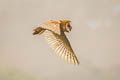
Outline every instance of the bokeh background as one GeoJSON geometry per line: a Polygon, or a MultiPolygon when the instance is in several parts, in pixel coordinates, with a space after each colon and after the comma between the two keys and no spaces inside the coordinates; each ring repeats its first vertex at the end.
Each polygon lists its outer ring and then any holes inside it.
{"type": "Polygon", "coordinates": [[[120,0],[0,0],[0,80],[120,80],[120,0]],[[70,41],[74,51],[78,57],[81,63],[79,66],[76,66],[63,61],[49,48],[46,42],[43,37],[43,35],[39,36],[32,36],[32,29],[37,25],[45,21],[50,20],[55,20],[57,19],[68,19],[72,21],[72,26],[73,28],[71,32],[66,34],[70,41]]]}

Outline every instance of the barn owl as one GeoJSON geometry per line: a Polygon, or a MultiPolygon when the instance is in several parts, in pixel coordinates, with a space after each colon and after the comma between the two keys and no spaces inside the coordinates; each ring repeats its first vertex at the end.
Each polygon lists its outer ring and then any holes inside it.
{"type": "Polygon", "coordinates": [[[71,21],[69,20],[50,20],[48,21],[43,23],[35,27],[37,28],[33,29],[33,35],[40,34],[38,35],[43,34],[49,45],[55,52],[56,54],[69,63],[77,64],[81,64],[80,63],[75,54],[66,36],[64,32],[70,32],[72,28],[70,24],[71,21]]]}

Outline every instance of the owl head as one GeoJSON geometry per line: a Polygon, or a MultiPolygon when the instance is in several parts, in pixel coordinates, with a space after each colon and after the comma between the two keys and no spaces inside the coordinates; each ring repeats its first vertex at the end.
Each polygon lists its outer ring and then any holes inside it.
{"type": "Polygon", "coordinates": [[[66,32],[70,32],[72,28],[72,26],[70,24],[71,21],[69,20],[61,20],[62,26],[63,31],[66,32]]]}

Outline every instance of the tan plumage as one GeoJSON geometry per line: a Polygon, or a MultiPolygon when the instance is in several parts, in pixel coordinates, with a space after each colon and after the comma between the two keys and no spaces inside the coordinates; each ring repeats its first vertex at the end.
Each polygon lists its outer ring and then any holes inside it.
{"type": "Polygon", "coordinates": [[[50,46],[57,54],[58,55],[63,59],[68,62],[71,63],[78,64],[80,63],[77,58],[74,52],[73,51],[73,50],[65,34],[64,33],[64,32],[68,32],[71,31],[72,27],[71,28],[70,21],[68,20],[51,20],[49,21],[48,21],[44,23],[37,26],[38,27],[34,29],[34,34],[33,32],[34,36],[36,34],[41,34],[43,33],[45,37],[45,38],[50,46]]]}

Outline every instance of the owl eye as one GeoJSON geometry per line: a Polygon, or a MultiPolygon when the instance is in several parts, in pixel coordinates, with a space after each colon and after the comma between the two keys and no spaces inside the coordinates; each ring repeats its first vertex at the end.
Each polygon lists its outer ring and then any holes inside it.
{"type": "Polygon", "coordinates": [[[66,30],[67,32],[71,31],[72,28],[68,22],[66,25],[66,30]]]}

